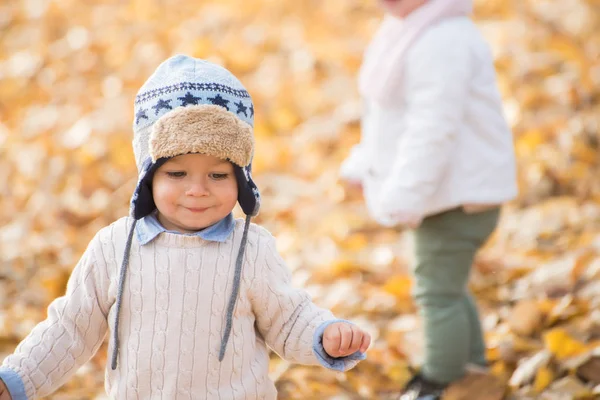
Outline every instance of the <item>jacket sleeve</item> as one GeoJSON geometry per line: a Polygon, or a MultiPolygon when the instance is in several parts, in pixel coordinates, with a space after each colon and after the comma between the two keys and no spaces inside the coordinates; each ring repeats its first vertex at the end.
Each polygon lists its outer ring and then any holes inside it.
{"type": "Polygon", "coordinates": [[[364,150],[363,145],[360,143],[352,147],[349,156],[345,159],[341,165],[339,173],[342,179],[352,182],[362,182],[368,168],[364,154],[364,150]]]}
{"type": "Polygon", "coordinates": [[[5,379],[13,383],[7,386],[19,389],[16,393],[10,392],[13,400],[33,399],[46,396],[60,387],[75,373],[77,369],[93,356],[103,341],[108,328],[107,315],[110,305],[108,294],[109,279],[104,260],[98,257],[100,242],[97,235],[88,247],[69,278],[65,295],[53,301],[49,306],[47,319],[38,324],[17,347],[14,353],[4,360],[0,372],[5,379]]]}
{"type": "Polygon", "coordinates": [[[466,96],[468,89],[468,80],[472,73],[470,51],[465,41],[452,35],[444,35],[444,31],[437,31],[429,35],[425,34],[413,47],[407,56],[404,80],[406,115],[405,131],[397,143],[398,148],[397,156],[389,175],[383,183],[381,195],[381,212],[385,215],[394,215],[423,216],[420,205],[432,196],[442,180],[455,144],[457,133],[464,117],[466,96]]]}
{"type": "Polygon", "coordinates": [[[260,252],[256,269],[255,278],[251,288],[251,300],[258,330],[268,345],[283,358],[289,361],[303,364],[320,365],[319,359],[313,350],[315,332],[324,322],[335,319],[332,313],[315,305],[306,291],[293,287],[291,283],[291,273],[276,249],[274,239],[269,233],[261,233],[259,240],[260,252]]]}
{"type": "MultiPolygon", "coordinates": [[[[361,141],[352,147],[348,156],[342,163],[339,172],[340,177],[345,180],[352,182],[363,182],[369,168],[369,164],[364,143],[364,136],[361,135],[361,141]]],[[[363,106],[361,125],[364,127],[369,111],[366,101],[363,106]]]]}

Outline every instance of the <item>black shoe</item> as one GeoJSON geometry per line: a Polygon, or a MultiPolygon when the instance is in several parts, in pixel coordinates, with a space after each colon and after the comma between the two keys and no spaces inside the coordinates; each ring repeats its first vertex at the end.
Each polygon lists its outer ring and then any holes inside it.
{"type": "Polygon", "coordinates": [[[425,379],[421,374],[416,374],[405,386],[398,400],[440,400],[446,385],[439,384],[425,379]]]}

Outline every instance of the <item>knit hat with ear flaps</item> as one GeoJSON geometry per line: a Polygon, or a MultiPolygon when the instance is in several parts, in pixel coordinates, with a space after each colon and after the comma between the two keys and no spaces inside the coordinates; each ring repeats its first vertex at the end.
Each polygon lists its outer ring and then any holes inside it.
{"type": "Polygon", "coordinates": [[[251,177],[251,164],[254,148],[253,127],[254,107],[249,94],[239,80],[224,68],[209,62],[182,55],[178,55],[164,61],[140,89],[135,99],[133,128],[134,132],[133,146],[139,174],[137,185],[131,200],[130,214],[134,222],[130,228],[120,272],[113,337],[112,370],[116,369],[119,346],[118,333],[120,309],[133,235],[137,221],[153,212],[156,208],[152,195],[152,178],[156,170],[171,157],[192,153],[201,153],[227,160],[233,164],[238,187],[238,202],[246,216],[244,231],[236,262],[233,290],[228,304],[226,326],[223,335],[219,359],[223,359],[231,329],[235,304],[239,290],[243,258],[251,216],[256,216],[260,207],[260,194],[251,177]]]}
{"type": "Polygon", "coordinates": [[[260,196],[251,176],[251,161],[254,147],[253,128],[254,107],[249,94],[239,80],[224,68],[204,60],[178,55],[163,62],[138,92],[135,100],[133,129],[134,133],[133,147],[139,174],[138,184],[131,203],[131,216],[138,220],[156,209],[149,189],[152,176],[162,159],[189,153],[203,153],[230,160],[234,165],[239,188],[238,202],[246,215],[257,215],[260,204],[260,196]]]}

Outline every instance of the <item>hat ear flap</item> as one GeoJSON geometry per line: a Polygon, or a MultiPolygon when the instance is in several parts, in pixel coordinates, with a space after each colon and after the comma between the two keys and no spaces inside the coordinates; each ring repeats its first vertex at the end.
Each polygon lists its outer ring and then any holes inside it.
{"type": "Polygon", "coordinates": [[[247,167],[241,167],[234,164],[234,170],[238,187],[238,202],[244,213],[250,216],[255,216],[258,214],[260,207],[260,194],[258,189],[251,176],[251,162],[247,167]]]}
{"type": "Polygon", "coordinates": [[[154,163],[152,163],[150,158],[147,158],[142,165],[141,171],[138,177],[138,182],[131,200],[130,207],[130,214],[134,219],[138,220],[152,213],[156,208],[152,192],[152,183],[153,177],[158,168],[164,164],[169,158],[163,158],[159,159],[154,163]]]}

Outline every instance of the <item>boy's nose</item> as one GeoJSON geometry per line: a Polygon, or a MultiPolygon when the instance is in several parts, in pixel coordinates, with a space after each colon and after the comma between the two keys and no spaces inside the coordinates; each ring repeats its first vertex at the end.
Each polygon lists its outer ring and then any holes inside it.
{"type": "Polygon", "coordinates": [[[209,192],[205,183],[201,182],[195,182],[190,185],[186,191],[186,195],[189,196],[194,196],[198,197],[207,196],[209,195],[209,192]]]}

